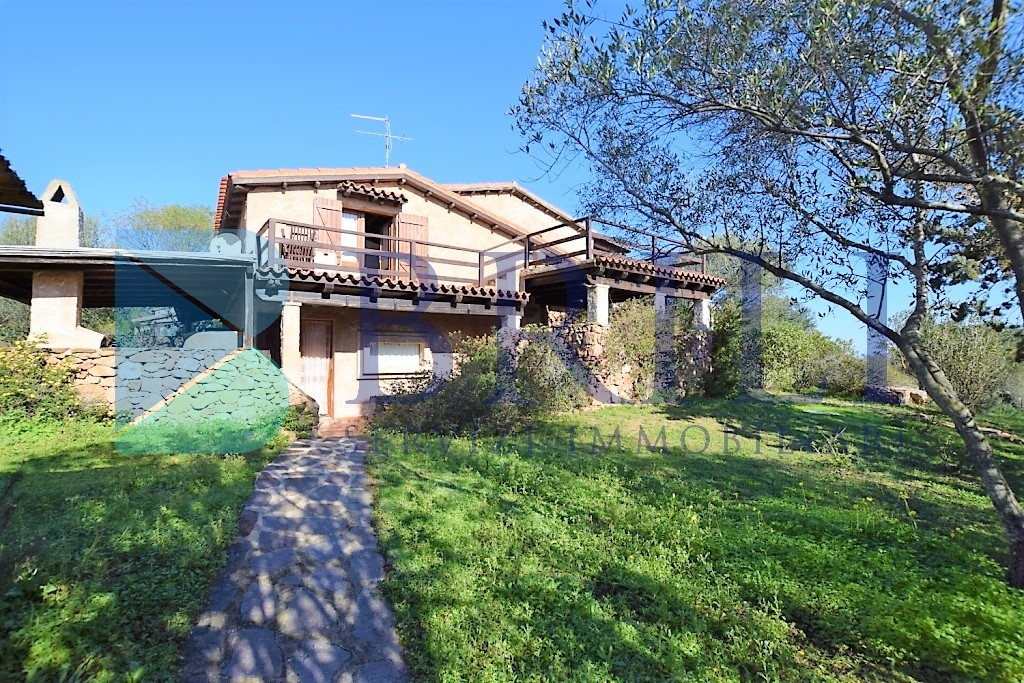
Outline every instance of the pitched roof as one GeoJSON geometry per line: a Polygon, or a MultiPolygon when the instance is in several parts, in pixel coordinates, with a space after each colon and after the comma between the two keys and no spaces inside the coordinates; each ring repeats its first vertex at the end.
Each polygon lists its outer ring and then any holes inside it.
{"type": "Polygon", "coordinates": [[[229,229],[237,226],[242,193],[235,190],[239,187],[277,184],[352,183],[372,186],[378,182],[394,183],[414,189],[463,214],[468,218],[513,237],[523,234],[516,226],[441,185],[409,169],[398,167],[368,167],[350,168],[313,168],[237,171],[229,174],[222,179],[218,200],[214,229],[229,229]]]}
{"type": "Polygon", "coordinates": [[[0,153],[0,211],[6,211],[41,215],[43,211],[43,202],[30,192],[24,182],[18,175],[4,156],[0,153]]]}
{"type": "Polygon", "coordinates": [[[464,196],[469,196],[481,194],[511,194],[547,213],[560,221],[573,221],[575,217],[547,201],[513,181],[504,182],[452,183],[444,184],[445,188],[464,196]]]}

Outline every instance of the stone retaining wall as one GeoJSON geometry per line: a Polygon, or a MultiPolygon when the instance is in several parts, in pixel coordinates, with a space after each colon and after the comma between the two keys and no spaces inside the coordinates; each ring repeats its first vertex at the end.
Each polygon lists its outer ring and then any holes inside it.
{"type": "Polygon", "coordinates": [[[240,361],[237,350],[217,349],[186,349],[174,347],[146,348],[118,348],[94,349],[52,349],[51,359],[68,362],[74,371],[76,388],[83,401],[104,404],[124,421],[130,421],[157,407],[154,421],[167,421],[170,415],[182,417],[193,411],[198,415],[232,420],[239,411],[251,412],[254,405],[287,400],[287,405],[316,403],[286,381],[277,368],[259,352],[249,348],[240,361]]]}

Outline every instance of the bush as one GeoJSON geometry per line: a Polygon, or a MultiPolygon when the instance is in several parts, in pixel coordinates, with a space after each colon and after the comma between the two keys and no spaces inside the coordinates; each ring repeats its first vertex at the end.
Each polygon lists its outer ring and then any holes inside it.
{"type": "Polygon", "coordinates": [[[937,321],[932,319],[924,321],[921,328],[923,344],[938,366],[942,368],[961,401],[977,413],[985,412],[997,404],[1015,370],[1013,340],[1006,335],[980,322],[937,321]]]}
{"type": "Polygon", "coordinates": [[[742,331],[740,309],[733,301],[727,301],[713,314],[712,327],[711,370],[704,377],[703,389],[707,396],[719,398],[734,398],[739,395],[742,387],[742,331]]]}
{"type": "Polygon", "coordinates": [[[632,381],[632,397],[636,400],[647,400],[653,393],[655,370],[655,319],[653,299],[649,297],[640,297],[614,304],[610,314],[606,351],[606,360],[609,368],[617,372],[628,365],[629,376],[632,381]]]}
{"type": "Polygon", "coordinates": [[[81,406],[74,388],[73,371],[68,361],[54,362],[48,352],[32,341],[18,340],[11,347],[0,348],[0,410],[6,418],[45,418],[62,419],[81,411],[81,406]]]}
{"type": "MultiPolygon", "coordinates": [[[[853,397],[863,396],[866,382],[866,360],[854,353],[849,343],[832,339],[794,320],[779,319],[766,322],[762,325],[760,345],[764,388],[775,392],[810,392],[823,390],[830,395],[853,397]]],[[[735,398],[742,390],[743,333],[740,307],[728,300],[717,310],[713,323],[712,370],[705,378],[704,389],[710,397],[735,398]]]]}
{"type": "Polygon", "coordinates": [[[373,423],[377,428],[442,433],[468,433],[475,430],[483,434],[500,433],[520,428],[528,419],[586,405],[586,393],[546,342],[520,342],[515,388],[518,401],[503,400],[500,394],[496,335],[480,337],[456,337],[451,338],[456,362],[456,371],[450,380],[436,380],[428,373],[404,381],[390,398],[379,400],[373,423]]]}

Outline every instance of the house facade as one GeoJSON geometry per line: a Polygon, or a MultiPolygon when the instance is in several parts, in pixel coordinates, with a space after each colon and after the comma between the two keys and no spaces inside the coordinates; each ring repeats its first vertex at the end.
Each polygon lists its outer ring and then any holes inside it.
{"type": "Polygon", "coordinates": [[[440,184],[404,167],[241,171],[227,174],[220,183],[215,230],[229,248],[256,255],[254,344],[277,361],[286,377],[318,402],[323,417],[343,419],[367,415],[374,397],[388,393],[391,383],[424,371],[446,374],[453,364],[447,336],[453,332],[474,335],[519,329],[524,322],[561,325],[568,317],[589,327],[590,347],[598,346],[613,301],[648,294],[655,295],[660,317],[670,324],[673,302],[683,298],[697,301],[697,326],[710,327],[709,298],[722,282],[706,274],[702,261],[671,253],[671,245],[651,234],[641,246],[606,237],[590,219],[578,220],[513,183],[440,184]]]}
{"type": "Polygon", "coordinates": [[[455,365],[448,339],[453,332],[476,336],[494,331],[513,357],[521,326],[530,323],[558,333],[562,359],[591,369],[588,390],[598,403],[632,398],[602,361],[612,305],[635,296],[654,296],[659,388],[677,388],[678,302],[694,302],[693,331],[699,331],[694,358],[706,351],[710,325],[710,297],[724,282],[707,274],[702,260],[681,253],[681,244],[638,228],[571,216],[514,183],[440,184],[404,167],[288,169],[233,172],[222,178],[208,253],[100,249],[81,246],[83,214],[69,183],[54,180],[39,200],[18,185],[21,195],[0,192],[0,208],[37,216],[35,246],[0,246],[0,294],[31,305],[31,334],[59,358],[74,362],[81,394],[110,404],[134,424],[207,418],[230,420],[240,412],[259,413],[270,394],[302,402],[313,397],[324,421],[345,421],[370,415],[376,398],[392,393],[396,383],[426,371],[445,376],[455,365]],[[166,334],[110,339],[82,326],[82,310],[91,306],[150,312],[131,329],[165,328],[166,334]]]}

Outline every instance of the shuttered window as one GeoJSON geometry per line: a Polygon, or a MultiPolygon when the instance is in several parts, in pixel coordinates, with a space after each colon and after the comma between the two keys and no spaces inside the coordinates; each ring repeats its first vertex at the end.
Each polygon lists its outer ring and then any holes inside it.
{"type": "Polygon", "coordinates": [[[426,369],[424,358],[424,346],[422,342],[413,340],[386,340],[369,345],[363,349],[362,370],[364,375],[410,375],[426,369]]]}

